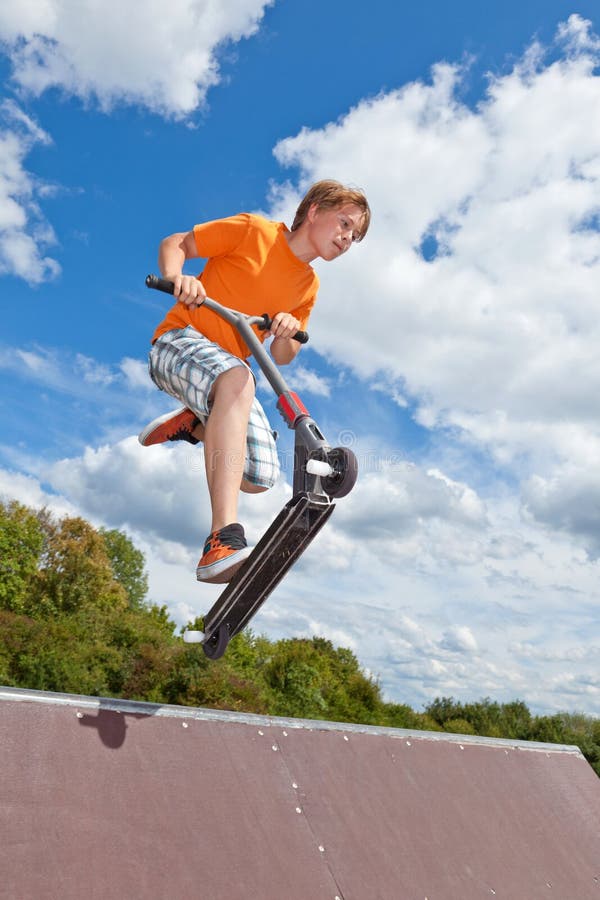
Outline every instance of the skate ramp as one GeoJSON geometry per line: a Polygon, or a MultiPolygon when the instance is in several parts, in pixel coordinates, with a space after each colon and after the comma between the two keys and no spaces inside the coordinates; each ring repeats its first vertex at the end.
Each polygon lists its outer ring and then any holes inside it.
{"type": "Polygon", "coordinates": [[[9,900],[261,900],[477,900],[494,897],[506,900],[585,900],[600,897],[600,782],[577,748],[273,718],[0,688],[0,897],[9,900]]]}

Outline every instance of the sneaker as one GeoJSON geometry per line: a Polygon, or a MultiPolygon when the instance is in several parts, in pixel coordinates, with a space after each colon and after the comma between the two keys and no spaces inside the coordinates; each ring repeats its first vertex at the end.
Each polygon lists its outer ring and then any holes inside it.
{"type": "Polygon", "coordinates": [[[144,446],[149,446],[167,441],[184,440],[192,444],[200,443],[191,433],[200,421],[193,412],[186,407],[182,407],[170,413],[165,414],[155,419],[145,427],[138,437],[139,442],[144,446]]]}
{"type": "Polygon", "coordinates": [[[252,551],[247,545],[242,524],[234,523],[210,534],[206,540],[203,552],[196,571],[196,576],[199,581],[219,584],[229,582],[235,573],[252,551]]]}

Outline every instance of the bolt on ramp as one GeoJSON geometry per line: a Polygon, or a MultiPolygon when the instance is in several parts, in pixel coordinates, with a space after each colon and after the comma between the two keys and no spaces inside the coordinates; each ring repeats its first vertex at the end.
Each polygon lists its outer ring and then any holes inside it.
{"type": "Polygon", "coordinates": [[[600,899],[600,781],[576,747],[230,713],[219,711],[0,688],[0,899],[7,900],[297,900],[575,900],[600,899]]]}

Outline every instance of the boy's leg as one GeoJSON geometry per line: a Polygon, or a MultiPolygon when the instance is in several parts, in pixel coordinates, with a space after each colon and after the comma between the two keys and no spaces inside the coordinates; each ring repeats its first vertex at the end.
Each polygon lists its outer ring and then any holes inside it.
{"type": "Polygon", "coordinates": [[[236,521],[239,490],[252,493],[266,490],[275,483],[280,472],[273,431],[255,394],[255,383],[250,369],[245,363],[209,341],[189,326],[161,336],[150,351],[149,372],[156,385],[185,404],[183,408],[156,420],[144,429],[140,438],[145,445],[170,439],[171,430],[182,428],[186,435],[205,440],[205,454],[208,484],[213,512],[213,528],[206,541],[197,569],[197,577],[199,581],[222,582],[230,580],[236,570],[250,553],[242,526],[236,521]]]}
{"type": "Polygon", "coordinates": [[[254,398],[254,380],[249,370],[244,367],[235,367],[218,376],[213,386],[211,410],[204,429],[204,450],[207,479],[212,508],[212,532],[237,521],[238,500],[243,477],[249,416],[254,398]]]}
{"type": "Polygon", "coordinates": [[[236,520],[239,489],[254,491],[268,488],[274,482],[278,469],[273,437],[258,401],[254,401],[254,379],[247,365],[189,327],[163,335],[151,350],[149,364],[151,377],[158,387],[180,400],[186,406],[149,424],[140,437],[145,445],[168,440],[172,427],[183,428],[187,434],[205,440],[205,453],[209,492],[213,509],[213,529],[207,539],[197,569],[198,581],[227,582],[250,552],[241,526],[236,520]],[[247,473],[243,478],[249,413],[252,406],[252,451],[247,473]],[[200,428],[194,423],[200,420],[200,428]],[[226,523],[221,527],[214,523],[226,523]]]}
{"type": "Polygon", "coordinates": [[[255,381],[249,369],[237,367],[219,375],[211,392],[211,407],[205,428],[205,460],[213,517],[213,529],[207,540],[197,567],[198,581],[222,582],[229,581],[250,553],[242,526],[236,521],[240,486],[242,490],[253,493],[266,490],[274,484],[280,472],[274,434],[255,394],[255,381]]]}

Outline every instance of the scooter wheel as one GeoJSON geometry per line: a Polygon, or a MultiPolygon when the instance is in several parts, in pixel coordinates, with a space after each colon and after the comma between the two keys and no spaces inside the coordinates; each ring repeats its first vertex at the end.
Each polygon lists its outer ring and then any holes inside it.
{"type": "Polygon", "coordinates": [[[197,630],[187,630],[183,632],[183,641],[186,643],[202,643],[205,638],[204,632],[197,630]]]}
{"type": "Polygon", "coordinates": [[[349,448],[343,447],[330,449],[327,454],[327,461],[333,469],[333,474],[322,479],[321,484],[327,496],[338,498],[347,495],[355,485],[358,475],[358,462],[356,456],[349,448]]]}
{"type": "Polygon", "coordinates": [[[203,643],[203,649],[206,656],[213,660],[221,658],[225,652],[229,642],[229,631],[228,627],[225,623],[220,625],[216,631],[212,634],[210,638],[203,643]]]}

